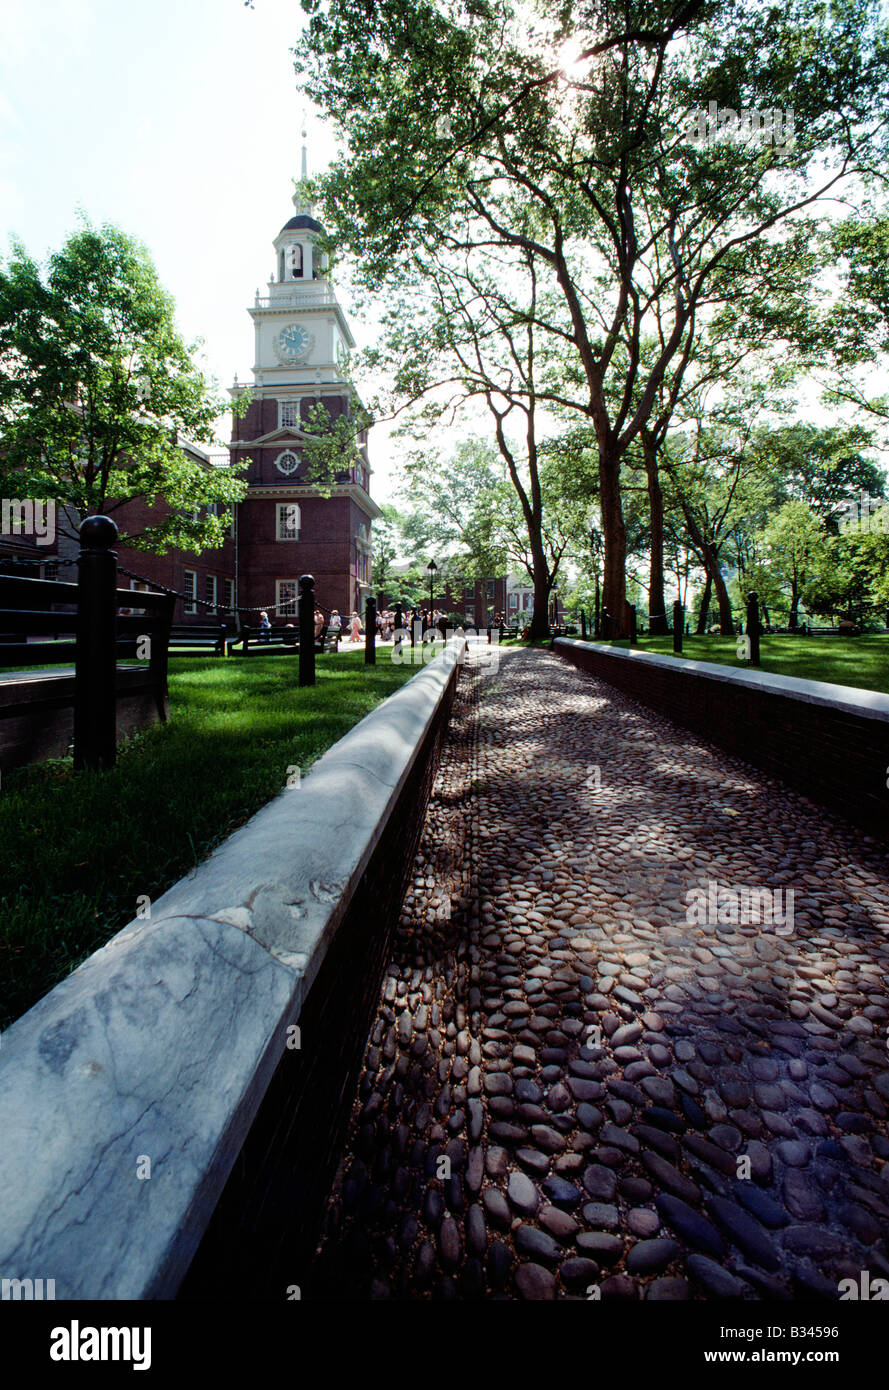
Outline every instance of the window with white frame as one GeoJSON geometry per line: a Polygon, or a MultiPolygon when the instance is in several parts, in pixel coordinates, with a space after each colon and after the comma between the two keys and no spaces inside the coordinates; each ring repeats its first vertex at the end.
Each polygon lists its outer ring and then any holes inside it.
{"type": "Polygon", "coordinates": [[[276,581],[276,589],[277,611],[279,616],[293,617],[298,615],[298,581],[294,579],[276,581]]]}
{"type": "Polygon", "coordinates": [[[279,541],[297,540],[299,536],[300,522],[300,510],[298,504],[294,502],[277,503],[277,527],[276,536],[279,541]]]}
{"type": "Polygon", "coordinates": [[[279,403],[279,427],[294,427],[299,425],[299,404],[298,400],[284,400],[279,403]]]}
{"type": "Polygon", "coordinates": [[[205,599],[208,605],[215,608],[217,601],[217,576],[208,573],[205,579],[205,599]]]}
{"type": "MultiPolygon", "coordinates": [[[[134,616],[143,614],[146,611],[142,608],[127,607],[123,607],[119,609],[120,616],[134,616]]],[[[134,591],[139,591],[146,592],[148,589],[148,584],[141,581],[130,580],[130,589],[134,591]]]]}
{"type": "Polygon", "coordinates": [[[197,572],[185,569],[184,574],[184,582],[183,587],[185,595],[185,612],[189,614],[193,614],[197,612],[197,605],[195,601],[197,590],[197,572]]]}
{"type": "Polygon", "coordinates": [[[234,583],[232,579],[227,578],[222,581],[223,606],[226,611],[231,612],[234,608],[234,583]]]}

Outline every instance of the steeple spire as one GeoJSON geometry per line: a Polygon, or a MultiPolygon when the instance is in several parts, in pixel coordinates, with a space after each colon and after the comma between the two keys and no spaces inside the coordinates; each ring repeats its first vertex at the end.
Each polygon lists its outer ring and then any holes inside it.
{"type": "Polygon", "coordinates": [[[305,112],[303,111],[301,121],[301,136],[302,140],[301,155],[301,172],[300,179],[296,184],[292,200],[297,215],[314,216],[314,205],[307,196],[306,185],[308,179],[307,168],[307,153],[305,112]]]}

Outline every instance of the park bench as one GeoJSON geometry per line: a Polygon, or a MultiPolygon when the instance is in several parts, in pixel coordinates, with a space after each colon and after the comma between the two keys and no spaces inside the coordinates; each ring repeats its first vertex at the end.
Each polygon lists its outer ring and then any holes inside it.
{"type": "MultiPolygon", "coordinates": [[[[264,631],[257,625],[243,625],[239,633],[227,641],[229,651],[235,651],[240,655],[248,655],[251,650],[258,650],[272,654],[284,654],[298,652],[300,628],[298,622],[291,627],[273,627],[264,631]]],[[[340,635],[339,631],[329,632],[326,623],[314,643],[315,653],[337,652],[340,635]]]]}
{"type": "Polygon", "coordinates": [[[169,645],[170,653],[175,655],[178,648],[181,655],[182,649],[202,648],[211,651],[214,656],[225,656],[226,640],[235,636],[235,627],[222,624],[175,624],[171,626],[169,645]]]}

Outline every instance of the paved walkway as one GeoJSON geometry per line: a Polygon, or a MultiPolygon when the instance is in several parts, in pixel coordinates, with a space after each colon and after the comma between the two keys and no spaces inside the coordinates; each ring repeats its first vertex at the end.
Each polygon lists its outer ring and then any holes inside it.
{"type": "Polygon", "coordinates": [[[340,1298],[836,1298],[838,1279],[889,1275],[888,996],[889,860],[880,846],[777,783],[710,746],[545,650],[502,651],[499,673],[465,672],[361,1077],[348,1146],[331,1198],[310,1296],[340,1298]],[[745,889],[783,890],[776,921],[754,924],[745,889]]]}

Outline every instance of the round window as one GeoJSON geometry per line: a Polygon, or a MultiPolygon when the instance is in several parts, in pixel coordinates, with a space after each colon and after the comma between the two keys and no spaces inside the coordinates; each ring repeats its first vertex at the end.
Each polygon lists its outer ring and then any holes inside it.
{"type": "Polygon", "coordinates": [[[296,454],[289,450],[282,453],[276,460],[276,466],[282,474],[289,475],[293,473],[299,466],[299,460],[296,454]]]}

